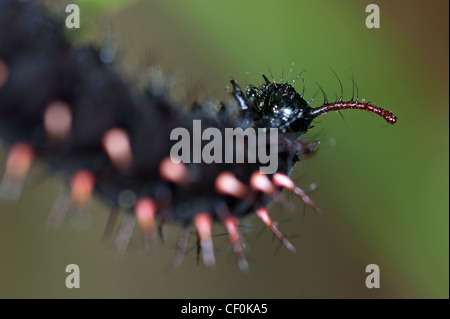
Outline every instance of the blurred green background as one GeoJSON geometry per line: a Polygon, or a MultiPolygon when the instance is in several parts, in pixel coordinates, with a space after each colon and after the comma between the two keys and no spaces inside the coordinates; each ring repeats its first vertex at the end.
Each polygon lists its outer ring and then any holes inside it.
{"type": "MultiPolygon", "coordinates": [[[[325,212],[317,217],[294,198],[297,209],[292,213],[282,212],[273,204],[270,212],[298,249],[297,254],[291,254],[276,243],[256,218],[250,217],[245,222],[250,228],[245,233],[249,248],[250,274],[239,272],[226,236],[215,237],[218,266],[213,270],[206,270],[203,265],[197,266],[195,248],[189,252],[183,264],[170,275],[164,271],[175,250],[179,227],[167,227],[166,241],[149,254],[141,254],[137,236],[124,257],[115,259],[110,243],[102,244],[101,237],[109,209],[96,201],[92,208],[93,226],[83,233],[72,229],[69,222],[57,233],[46,231],[45,220],[63,182],[57,178],[49,178],[29,188],[19,203],[12,205],[0,202],[0,297],[5,298],[308,298],[449,298],[449,121],[449,30],[449,2],[445,0],[424,3],[420,1],[377,1],[381,12],[381,29],[367,29],[365,7],[372,1],[204,1],[200,0],[144,1],[81,1],[82,27],[93,24],[112,29],[119,47],[121,68],[130,74],[141,64],[147,51],[168,73],[175,74],[186,86],[201,87],[202,96],[226,99],[225,87],[233,75],[243,87],[246,83],[261,83],[260,74],[272,72],[275,79],[287,74],[293,62],[295,75],[305,68],[306,97],[310,98],[317,90],[317,80],[332,100],[339,95],[339,85],[329,66],[338,74],[343,83],[345,96],[350,99],[352,91],[351,74],[353,70],[360,96],[392,111],[399,117],[398,123],[391,127],[381,119],[364,112],[343,111],[344,119],[334,113],[321,117],[307,136],[311,139],[322,139],[322,147],[314,157],[300,162],[292,175],[302,187],[318,182],[319,188],[310,195],[325,212]],[[81,271],[81,288],[69,290],[65,286],[65,266],[71,263],[79,264],[81,271]],[[381,268],[381,289],[365,288],[365,266],[373,262],[381,268]]],[[[320,93],[312,105],[319,106],[322,100],[320,93]]],[[[33,173],[37,181],[40,174],[38,167],[33,173]]],[[[218,226],[216,234],[225,232],[218,226]]]]}

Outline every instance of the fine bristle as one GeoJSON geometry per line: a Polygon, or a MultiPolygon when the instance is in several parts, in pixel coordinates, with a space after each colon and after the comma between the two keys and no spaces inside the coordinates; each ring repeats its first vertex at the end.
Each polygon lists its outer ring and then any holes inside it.
{"type": "Polygon", "coordinates": [[[194,218],[194,225],[196,226],[201,247],[202,253],[203,261],[206,266],[210,267],[215,265],[215,260],[213,244],[212,239],[211,229],[212,225],[212,219],[209,213],[198,213],[194,218]]]}

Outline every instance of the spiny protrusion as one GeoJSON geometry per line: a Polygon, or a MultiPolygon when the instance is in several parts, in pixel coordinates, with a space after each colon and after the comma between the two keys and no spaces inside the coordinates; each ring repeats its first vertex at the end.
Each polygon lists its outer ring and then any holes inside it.
{"type": "Polygon", "coordinates": [[[88,207],[91,200],[95,184],[95,179],[94,174],[87,170],[78,170],[73,176],[71,180],[71,206],[72,210],[71,215],[71,221],[73,226],[80,229],[85,229],[89,226],[91,221],[90,216],[88,211],[88,207]]]}
{"type": "Polygon", "coordinates": [[[222,222],[227,230],[233,250],[237,259],[239,267],[242,271],[248,271],[249,267],[245,255],[240,238],[241,237],[237,227],[238,221],[237,217],[230,216],[225,218],[222,222]]]}
{"type": "Polygon", "coordinates": [[[206,266],[210,267],[215,265],[215,260],[213,244],[212,237],[212,220],[211,215],[205,212],[201,212],[194,216],[194,224],[197,229],[199,239],[202,252],[203,261],[206,266]]]}
{"type": "Polygon", "coordinates": [[[2,179],[0,183],[0,198],[14,201],[20,196],[26,177],[34,159],[34,151],[32,146],[25,142],[18,142],[11,147],[7,156],[5,171],[2,179]]]}
{"type": "Polygon", "coordinates": [[[45,111],[44,116],[44,127],[48,138],[52,141],[58,142],[67,139],[71,132],[72,126],[72,112],[68,104],[62,101],[54,101],[48,105],[45,111]]]}
{"type": "Polygon", "coordinates": [[[242,237],[239,231],[237,226],[239,222],[239,219],[231,214],[229,209],[224,202],[219,201],[215,203],[215,210],[221,222],[227,230],[232,247],[235,255],[238,262],[239,268],[243,271],[248,271],[249,269],[248,262],[247,262],[243,247],[243,242],[242,237]]]}
{"type": "Polygon", "coordinates": [[[289,149],[298,153],[296,154],[307,155],[311,155],[315,153],[318,148],[318,147],[321,142],[319,141],[312,141],[314,142],[308,141],[303,141],[299,139],[294,141],[290,146],[289,144],[289,149]]]}
{"type": "Polygon", "coordinates": [[[263,174],[259,172],[254,172],[256,173],[253,173],[250,179],[250,184],[253,189],[261,192],[267,195],[272,196],[276,193],[277,190],[273,183],[270,180],[267,175],[263,174]]]}
{"type": "Polygon", "coordinates": [[[71,182],[71,195],[72,203],[77,206],[81,206],[86,207],[89,203],[91,199],[95,184],[95,179],[94,174],[87,170],[78,170],[73,176],[71,182]]]}
{"type": "Polygon", "coordinates": [[[136,216],[140,229],[145,232],[152,231],[154,230],[155,220],[155,216],[157,208],[154,200],[150,198],[141,198],[136,202],[135,211],[136,216]]]}
{"type": "Polygon", "coordinates": [[[223,172],[218,175],[215,181],[215,188],[218,193],[231,196],[242,199],[246,197],[248,190],[246,185],[240,181],[230,172],[223,172]]]}
{"type": "Polygon", "coordinates": [[[266,226],[270,228],[272,232],[279,241],[290,251],[295,253],[296,251],[295,247],[291,244],[276,226],[270,217],[268,211],[264,208],[260,208],[256,210],[256,214],[263,222],[266,226]]]}
{"type": "Polygon", "coordinates": [[[263,174],[259,172],[254,172],[251,177],[250,182],[251,187],[255,190],[263,193],[272,198],[272,200],[286,209],[291,209],[290,203],[291,204],[288,200],[283,194],[272,182],[267,175],[263,174]]]}
{"type": "Polygon", "coordinates": [[[128,133],[124,129],[118,128],[112,128],[105,133],[102,140],[104,149],[114,166],[119,169],[123,170],[128,168],[131,166],[133,157],[128,133]]]}
{"type": "Polygon", "coordinates": [[[246,99],[244,94],[238,83],[233,79],[230,81],[233,87],[233,90],[231,94],[236,98],[242,110],[246,110],[248,107],[246,99]]]}
{"type": "Polygon", "coordinates": [[[61,191],[54,204],[47,219],[47,228],[54,230],[60,229],[68,212],[72,207],[72,222],[76,227],[85,228],[90,221],[88,213],[88,206],[91,199],[95,184],[95,179],[93,174],[87,170],[79,170],[74,173],[71,179],[71,188],[70,192],[64,189],[61,191]]]}
{"type": "Polygon", "coordinates": [[[134,209],[139,228],[143,234],[145,243],[152,247],[155,237],[155,217],[157,209],[156,204],[154,200],[150,198],[141,198],[137,200],[137,201],[134,209]]]}
{"type": "Polygon", "coordinates": [[[319,208],[309,197],[300,187],[295,184],[291,178],[284,174],[280,173],[275,173],[272,178],[274,183],[279,186],[287,188],[289,190],[299,197],[302,201],[316,212],[320,212],[319,208]]]}
{"type": "Polygon", "coordinates": [[[189,170],[184,163],[181,162],[177,163],[173,161],[170,157],[165,157],[161,162],[159,168],[159,173],[162,178],[167,181],[175,184],[182,185],[186,184],[190,181],[191,177],[189,170]]]}
{"type": "Polygon", "coordinates": [[[331,111],[338,111],[346,109],[356,109],[365,110],[376,114],[382,117],[390,124],[396,124],[397,118],[393,113],[389,111],[375,106],[369,103],[364,100],[360,102],[358,101],[343,101],[339,100],[339,101],[332,103],[326,103],[322,106],[311,110],[310,115],[314,118],[322,114],[327,113],[331,111]]]}
{"type": "Polygon", "coordinates": [[[9,77],[9,69],[5,62],[1,59],[0,60],[0,89],[4,86],[7,81],[9,77]]]}

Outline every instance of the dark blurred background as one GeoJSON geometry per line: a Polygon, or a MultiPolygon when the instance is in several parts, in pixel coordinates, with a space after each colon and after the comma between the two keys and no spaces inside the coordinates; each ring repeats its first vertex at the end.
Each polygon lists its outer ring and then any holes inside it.
{"type": "MultiPolygon", "coordinates": [[[[394,127],[365,112],[343,111],[344,119],[334,113],[321,117],[307,136],[311,139],[322,139],[322,147],[314,157],[300,162],[292,175],[303,188],[318,182],[319,188],[310,195],[325,213],[316,216],[295,198],[296,212],[283,212],[275,205],[270,206],[272,215],[297,247],[297,254],[291,254],[277,243],[255,217],[245,219],[245,234],[249,247],[250,274],[244,274],[239,271],[226,236],[216,236],[215,241],[218,264],[213,271],[196,264],[196,251],[192,249],[181,266],[171,274],[164,271],[175,251],[178,227],[167,227],[166,241],[149,254],[142,254],[137,236],[124,257],[115,259],[110,243],[103,244],[100,239],[110,209],[96,200],[92,206],[93,226],[83,233],[72,229],[68,221],[58,233],[46,231],[45,223],[48,213],[63,184],[57,176],[40,181],[40,166],[33,170],[29,187],[17,204],[0,203],[0,298],[297,298],[449,298],[449,139],[449,93],[449,1],[443,0],[426,3],[419,1],[377,1],[381,12],[381,29],[367,29],[365,25],[367,1],[228,1],[175,0],[169,1],[79,0],[82,14],[81,28],[86,38],[101,40],[106,29],[117,38],[121,71],[131,76],[148,56],[187,87],[198,87],[202,96],[224,100],[231,75],[243,86],[247,83],[261,84],[261,73],[278,78],[285,77],[294,61],[294,76],[305,68],[306,98],[310,98],[317,90],[316,81],[322,86],[331,101],[340,95],[339,84],[329,67],[337,73],[343,83],[345,97],[350,98],[352,93],[352,69],[360,96],[394,112],[400,119],[394,127]],[[65,286],[65,266],[72,263],[79,264],[81,271],[81,288],[69,290],[65,286]],[[372,263],[379,265],[381,272],[381,288],[369,290],[365,285],[365,266],[372,263]]],[[[320,93],[312,105],[319,106],[322,99],[320,93]]],[[[214,231],[220,235],[224,230],[219,227],[214,231]]],[[[301,80],[295,85],[301,91],[301,80]]]]}

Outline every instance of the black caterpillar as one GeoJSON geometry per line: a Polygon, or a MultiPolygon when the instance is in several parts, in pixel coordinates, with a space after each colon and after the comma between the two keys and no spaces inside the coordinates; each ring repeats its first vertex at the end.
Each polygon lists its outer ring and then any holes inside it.
{"type": "MultiPolygon", "coordinates": [[[[286,188],[297,195],[313,210],[319,211],[313,201],[288,177],[294,164],[302,157],[315,151],[318,143],[301,140],[302,135],[312,127],[313,120],[321,114],[346,109],[362,109],[379,115],[392,125],[398,120],[394,115],[363,100],[344,101],[342,96],[334,103],[325,102],[321,107],[312,108],[290,83],[270,81],[264,76],[264,84],[259,87],[248,84],[245,93],[233,79],[230,102],[217,105],[219,112],[210,112],[211,102],[195,104],[189,112],[182,111],[184,105],[175,105],[167,96],[163,81],[152,79],[143,94],[136,95],[117,73],[112,62],[101,58],[100,51],[91,47],[75,48],[65,39],[64,29],[59,22],[48,17],[31,3],[14,0],[0,0],[0,135],[5,143],[10,146],[0,190],[1,198],[12,200],[18,197],[29,169],[34,159],[39,159],[49,170],[70,177],[71,192],[58,198],[49,219],[52,224],[60,224],[70,206],[77,217],[84,217],[93,191],[108,202],[112,207],[126,211],[127,216],[116,240],[117,250],[124,251],[137,221],[146,242],[151,245],[164,223],[170,220],[177,221],[182,225],[177,251],[171,265],[176,266],[181,262],[187,247],[190,224],[195,225],[204,263],[209,266],[215,263],[211,230],[211,223],[216,220],[225,225],[240,268],[246,270],[248,266],[242,247],[238,224],[240,218],[251,213],[258,215],[280,241],[291,250],[295,249],[272,222],[265,207],[273,200],[283,204],[286,200],[280,190],[286,188]],[[276,152],[278,167],[276,173],[264,174],[259,170],[263,163],[259,160],[252,162],[246,153],[244,163],[197,163],[191,161],[176,163],[169,155],[176,141],[169,139],[174,128],[186,128],[189,133],[193,133],[193,120],[202,120],[202,132],[209,127],[218,128],[221,133],[227,128],[277,129],[276,152]]],[[[257,140],[267,152],[273,143],[268,137],[257,140]]],[[[233,148],[234,157],[238,152],[238,145],[233,148]]]]}

